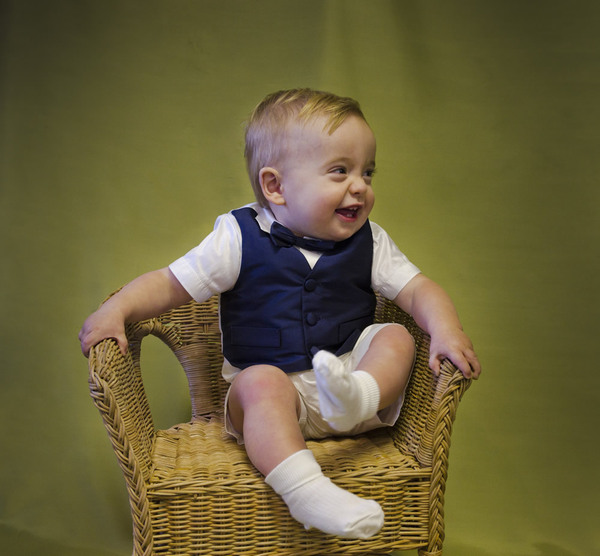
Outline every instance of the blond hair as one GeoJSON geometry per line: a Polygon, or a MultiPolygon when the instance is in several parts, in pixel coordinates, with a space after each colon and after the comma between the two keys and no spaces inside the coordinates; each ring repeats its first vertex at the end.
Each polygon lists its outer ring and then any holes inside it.
{"type": "Polygon", "coordinates": [[[257,200],[263,206],[267,205],[259,180],[259,173],[262,168],[273,165],[279,160],[285,149],[285,141],[286,129],[290,122],[307,123],[316,118],[325,117],[326,121],[324,128],[330,135],[351,115],[356,115],[366,121],[358,102],[350,97],[341,97],[330,93],[303,88],[275,92],[264,98],[253,111],[246,126],[245,143],[245,155],[248,174],[257,200]]]}

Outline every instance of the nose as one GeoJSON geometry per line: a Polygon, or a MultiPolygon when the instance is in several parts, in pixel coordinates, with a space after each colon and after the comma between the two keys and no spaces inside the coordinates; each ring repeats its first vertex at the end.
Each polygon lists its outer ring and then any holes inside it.
{"type": "Polygon", "coordinates": [[[364,194],[368,187],[367,184],[362,176],[356,176],[351,182],[349,187],[349,191],[351,195],[356,196],[360,196],[364,194]]]}

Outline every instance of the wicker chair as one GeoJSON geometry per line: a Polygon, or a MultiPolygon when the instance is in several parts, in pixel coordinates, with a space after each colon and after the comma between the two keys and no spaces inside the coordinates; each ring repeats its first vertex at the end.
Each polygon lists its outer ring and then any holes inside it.
{"type": "Polygon", "coordinates": [[[444,536],[444,498],[451,430],[458,402],[470,384],[450,362],[445,360],[440,378],[435,379],[428,367],[428,337],[411,318],[389,302],[379,297],[376,315],[377,322],[402,322],[417,340],[417,362],[407,390],[405,403],[397,426],[350,438],[336,438],[308,442],[323,470],[335,483],[362,497],[375,499],[384,507],[385,525],[378,534],[367,540],[342,539],[313,530],[308,531],[290,516],[286,507],[250,463],[243,448],[222,432],[223,401],[228,386],[219,374],[222,360],[218,319],[218,298],[201,304],[191,302],[154,319],[128,325],[129,352],[124,358],[113,340],[105,340],[92,349],[89,360],[91,395],[101,414],[127,483],[133,522],[134,555],[272,555],[379,554],[399,550],[418,549],[421,556],[441,555],[444,536]],[[172,349],[187,374],[192,402],[192,421],[165,430],[155,430],[142,379],[140,356],[142,339],[149,334],[159,337],[172,349]]]}

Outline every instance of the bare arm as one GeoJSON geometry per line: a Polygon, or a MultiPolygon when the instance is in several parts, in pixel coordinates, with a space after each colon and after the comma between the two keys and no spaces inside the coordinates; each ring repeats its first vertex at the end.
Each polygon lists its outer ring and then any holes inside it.
{"type": "Polygon", "coordinates": [[[445,291],[436,283],[420,273],[412,279],[401,291],[395,299],[395,303],[404,310],[413,316],[418,325],[426,331],[431,337],[431,341],[429,365],[436,375],[440,373],[440,365],[444,358],[450,359],[461,371],[466,378],[479,378],[481,367],[470,339],[464,332],[454,305],[445,291]]]}
{"type": "Polygon", "coordinates": [[[109,299],[96,311],[87,318],[79,334],[82,352],[87,357],[92,346],[107,338],[114,338],[124,354],[127,349],[127,340],[125,334],[125,324],[154,317],[168,310],[179,306],[189,301],[191,297],[168,268],[164,268],[141,275],[125,286],[117,293],[109,299]]]}

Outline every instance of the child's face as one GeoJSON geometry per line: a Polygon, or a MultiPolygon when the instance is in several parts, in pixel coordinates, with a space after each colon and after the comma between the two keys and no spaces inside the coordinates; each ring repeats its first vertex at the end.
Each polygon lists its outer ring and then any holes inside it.
{"type": "Polygon", "coordinates": [[[339,241],[349,238],[363,226],[374,205],[374,195],[371,184],[375,166],[376,145],[374,135],[365,121],[358,116],[350,115],[330,136],[323,128],[325,119],[319,119],[307,125],[294,125],[289,132],[285,158],[276,166],[279,179],[279,196],[269,197],[270,205],[277,219],[299,236],[308,236],[322,239],[339,241]]]}

